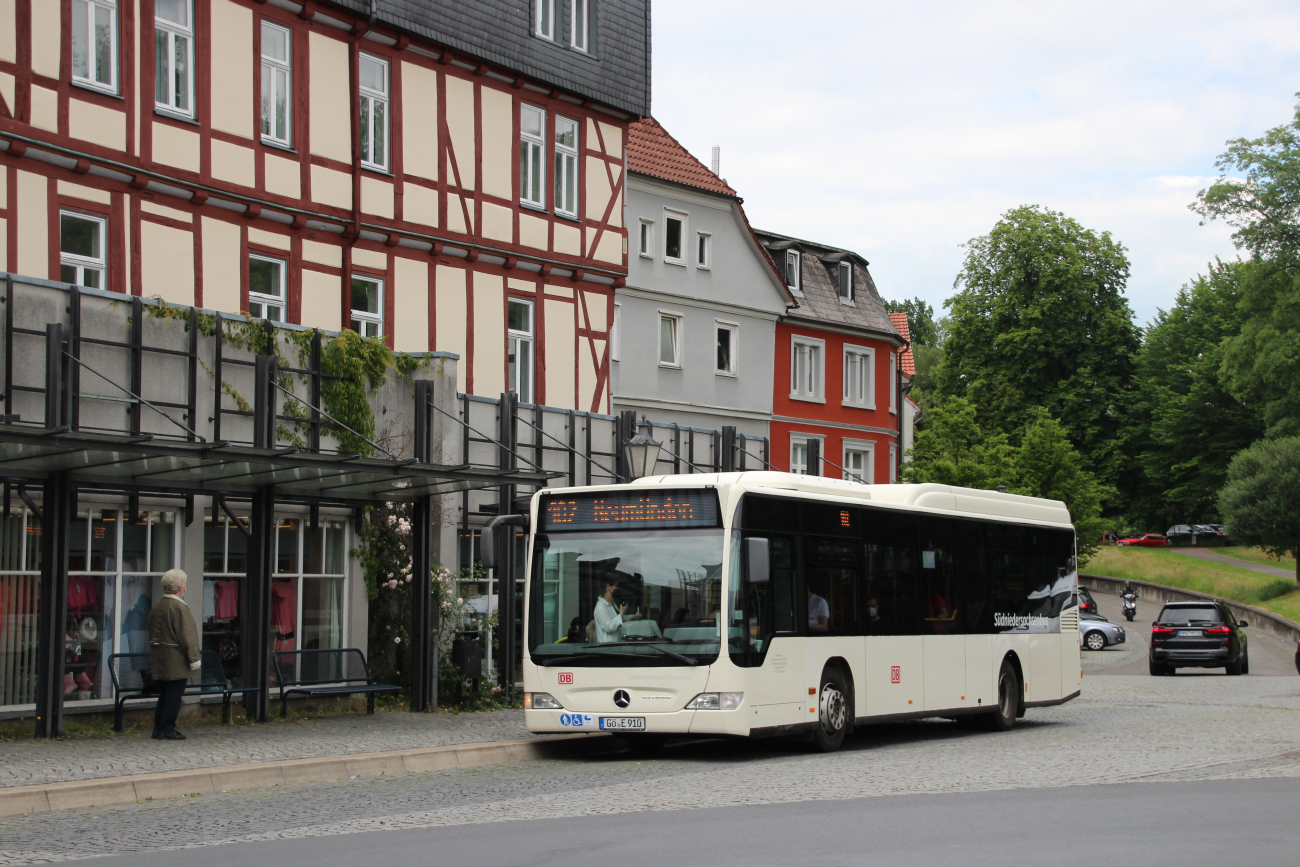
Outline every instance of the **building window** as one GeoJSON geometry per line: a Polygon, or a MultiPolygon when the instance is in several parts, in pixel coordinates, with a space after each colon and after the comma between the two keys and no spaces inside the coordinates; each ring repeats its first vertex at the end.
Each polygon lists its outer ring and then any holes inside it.
{"type": "Polygon", "coordinates": [[[349,328],[363,337],[377,338],[383,335],[383,280],[377,278],[354,275],[351,280],[350,304],[351,312],[349,328]]]}
{"type": "Polygon", "coordinates": [[[555,119],[555,209],[557,214],[573,217],[578,216],[577,189],[578,146],[578,122],[557,115],[555,119]]]}
{"type": "Polygon", "coordinates": [[[889,479],[890,483],[895,483],[898,481],[897,450],[897,445],[890,443],[889,450],[889,479]]]}
{"type": "Polygon", "coordinates": [[[520,199],[523,204],[544,208],[544,143],[545,113],[542,109],[527,105],[521,107],[520,140],[520,199]]]}
{"type": "Polygon", "coordinates": [[[589,51],[589,6],[590,0],[570,0],[571,42],[573,48],[585,52],[589,51]]]}
{"type": "Polygon", "coordinates": [[[710,269],[712,261],[712,243],[711,234],[702,232],[697,233],[696,252],[697,267],[701,269],[710,269]]]}
{"type": "Polygon", "coordinates": [[[362,53],[359,58],[361,134],[361,161],[363,166],[383,170],[387,170],[388,158],[388,107],[389,97],[387,61],[362,53]]]}
{"type": "Polygon", "coordinates": [[[717,374],[735,376],[737,371],[736,360],[736,354],[738,347],[738,328],[735,324],[715,322],[716,341],[715,370],[717,374]]]}
{"type": "Polygon", "coordinates": [[[791,440],[790,465],[790,472],[794,474],[811,475],[821,475],[822,459],[821,450],[823,443],[821,438],[815,437],[792,435],[791,440]],[[816,446],[817,457],[812,457],[812,443],[816,446]]]}
{"type": "Polygon", "coordinates": [[[261,136],[265,140],[287,146],[291,144],[291,35],[289,30],[263,20],[261,31],[261,136]]]}
{"type": "Polygon", "coordinates": [[[868,484],[874,483],[873,461],[874,451],[874,444],[869,442],[846,440],[844,444],[843,455],[843,476],[845,480],[868,484]]]}
{"type": "Polygon", "coordinates": [[[681,316],[661,313],[659,319],[659,366],[664,367],[681,368],[681,316]]]}
{"type": "Polygon", "coordinates": [[[508,303],[508,388],[517,395],[521,403],[533,403],[533,305],[529,302],[510,299],[508,303]]]}
{"type": "Polygon", "coordinates": [[[898,363],[897,354],[890,352],[889,381],[889,412],[893,413],[897,413],[898,371],[898,363]]]}
{"type": "Polygon", "coordinates": [[[874,350],[868,348],[846,345],[844,349],[844,382],[843,405],[874,409],[874,350]]]}
{"type": "Polygon", "coordinates": [[[685,265],[684,242],[687,215],[665,211],[665,240],[664,257],[666,262],[673,264],[685,265]]]}
{"type": "Polygon", "coordinates": [[[279,259],[250,254],[248,264],[248,283],[249,291],[248,314],[249,318],[260,318],[280,322],[285,321],[286,291],[286,262],[279,259]]]}
{"type": "Polygon", "coordinates": [[[848,261],[841,261],[838,266],[838,293],[841,300],[847,302],[852,302],[854,297],[853,290],[853,270],[852,263],[848,261]]]}
{"type": "Polygon", "coordinates": [[[640,219],[639,236],[639,255],[646,258],[653,258],[653,232],[654,222],[650,220],[640,219]]]}
{"type": "Polygon", "coordinates": [[[117,0],[72,0],[72,73],[75,81],[108,91],[116,91],[117,29],[117,0]]]}
{"type": "Polygon", "coordinates": [[[619,361],[621,353],[621,304],[616,302],[614,306],[614,313],[610,333],[610,355],[611,361],[619,361]]]}
{"type": "Polygon", "coordinates": [[[824,341],[811,338],[794,337],[792,341],[791,364],[791,397],[797,399],[823,401],[822,384],[824,380],[823,361],[824,341]]]}
{"type": "Polygon", "coordinates": [[[155,96],[157,108],[189,116],[193,115],[192,91],[193,71],[193,20],[190,0],[155,0],[155,96]]]}
{"type": "Polygon", "coordinates": [[[60,279],[65,282],[97,289],[105,289],[106,251],[106,219],[68,212],[60,212],[60,279]]]}
{"type": "Polygon", "coordinates": [[[787,287],[797,294],[801,291],[801,254],[799,251],[787,250],[785,260],[785,280],[787,287]]]}
{"type": "Polygon", "coordinates": [[[554,10],[555,0],[535,0],[534,35],[549,40],[554,40],[554,10]]]}

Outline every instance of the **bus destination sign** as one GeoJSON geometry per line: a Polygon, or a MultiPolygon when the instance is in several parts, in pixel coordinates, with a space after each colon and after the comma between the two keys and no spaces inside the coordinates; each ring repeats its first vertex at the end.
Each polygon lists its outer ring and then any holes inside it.
{"type": "Polygon", "coordinates": [[[711,489],[688,490],[647,490],[548,497],[541,502],[541,530],[545,531],[717,527],[719,523],[719,507],[715,491],[711,489]]]}

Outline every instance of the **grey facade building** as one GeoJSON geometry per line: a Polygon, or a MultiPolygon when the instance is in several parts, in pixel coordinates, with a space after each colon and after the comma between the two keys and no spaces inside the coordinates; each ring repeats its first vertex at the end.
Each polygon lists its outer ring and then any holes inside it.
{"type": "Polygon", "coordinates": [[[654,422],[710,429],[735,426],[739,434],[766,438],[772,413],[772,383],[776,324],[795,302],[772,262],[753,235],[736,192],[691,155],[652,118],[633,124],[629,129],[627,220],[629,231],[629,271],[626,286],[618,289],[611,359],[612,404],[615,412],[632,410],[654,422]]]}

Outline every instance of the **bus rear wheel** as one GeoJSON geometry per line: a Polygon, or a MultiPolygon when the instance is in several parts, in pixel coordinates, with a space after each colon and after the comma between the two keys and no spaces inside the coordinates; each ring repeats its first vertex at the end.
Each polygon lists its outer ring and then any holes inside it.
{"type": "Polygon", "coordinates": [[[987,729],[993,731],[1009,731],[1020,714],[1020,704],[1021,690],[1019,678],[1014,667],[1008,659],[1002,663],[998,679],[998,703],[995,713],[985,715],[984,722],[987,729]]]}
{"type": "Polygon", "coordinates": [[[849,692],[844,677],[838,669],[828,666],[823,672],[818,697],[818,723],[814,731],[813,743],[820,752],[831,752],[837,750],[842,746],[847,731],[849,718],[849,692]]]}

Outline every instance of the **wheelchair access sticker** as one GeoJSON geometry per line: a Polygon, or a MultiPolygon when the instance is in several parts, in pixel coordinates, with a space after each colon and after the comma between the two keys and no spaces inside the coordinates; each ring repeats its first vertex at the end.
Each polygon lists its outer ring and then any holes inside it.
{"type": "Polygon", "coordinates": [[[559,719],[560,725],[565,727],[582,728],[598,728],[598,724],[596,719],[592,714],[565,713],[561,713],[559,719]]]}

